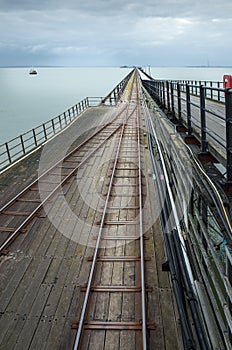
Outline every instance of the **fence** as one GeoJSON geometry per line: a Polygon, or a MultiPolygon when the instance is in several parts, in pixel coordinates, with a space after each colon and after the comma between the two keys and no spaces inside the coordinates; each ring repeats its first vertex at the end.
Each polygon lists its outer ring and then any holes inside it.
{"type": "MultiPolygon", "coordinates": [[[[231,349],[232,339],[232,296],[231,292],[232,284],[232,232],[229,212],[224,205],[222,199],[213,183],[195,160],[195,156],[189,148],[183,147],[183,139],[175,130],[175,124],[163,122],[166,118],[163,113],[150,113],[145,108],[148,142],[148,147],[151,157],[152,172],[157,175],[164,172],[161,158],[163,157],[173,196],[173,203],[168,199],[169,192],[165,183],[159,176],[155,176],[154,183],[158,191],[158,205],[160,205],[160,218],[164,236],[168,265],[173,277],[174,292],[178,307],[184,299],[184,295],[191,290],[186,283],[189,279],[184,277],[185,283],[181,284],[182,277],[186,275],[180,252],[183,248],[180,244],[176,245],[178,234],[176,228],[177,222],[173,220],[172,204],[176,210],[176,217],[184,238],[184,248],[189,259],[191,270],[193,274],[193,284],[197,299],[193,294],[189,294],[188,301],[185,306],[190,305],[190,301],[200,301],[202,316],[206,325],[210,341],[210,349],[231,349]],[[178,261],[172,260],[175,255],[175,248],[178,253],[178,261]],[[181,276],[177,270],[181,265],[181,276]],[[179,289],[175,288],[179,283],[179,289]],[[182,287],[184,292],[180,293],[182,287]]],[[[180,324],[186,326],[183,320],[184,313],[180,311],[180,324]]],[[[148,104],[152,106],[152,101],[149,95],[145,93],[148,104]]],[[[193,325],[198,326],[196,317],[193,325]]],[[[198,345],[203,349],[207,347],[198,345]]]]}
{"type": "Polygon", "coordinates": [[[78,116],[86,109],[91,106],[99,105],[102,101],[102,97],[87,97],[77,104],[76,104],[61,114],[46,122],[24,133],[5,143],[0,145],[0,171],[4,169],[11,164],[15,162],[32,151],[38,147],[42,145],[48,140],[61,131],[70,125],[73,121],[78,116]]]}
{"type": "Polygon", "coordinates": [[[180,126],[183,125],[186,127],[188,136],[194,135],[200,142],[201,152],[206,153],[209,148],[214,151],[226,167],[227,175],[227,182],[232,182],[232,89],[225,89],[221,87],[222,82],[205,82],[207,85],[201,85],[190,83],[189,81],[185,82],[180,81],[176,82],[169,81],[143,80],[143,85],[154,99],[180,126]]]}
{"type": "Polygon", "coordinates": [[[106,97],[88,97],[84,99],[80,102],[61,114],[54,118],[42,124],[37,127],[30,130],[5,143],[0,145],[0,171],[6,168],[11,164],[15,162],[35,149],[43,144],[52,137],[68,126],[80,113],[90,106],[103,105],[116,105],[129,79],[133,72],[132,70],[106,97]]]}

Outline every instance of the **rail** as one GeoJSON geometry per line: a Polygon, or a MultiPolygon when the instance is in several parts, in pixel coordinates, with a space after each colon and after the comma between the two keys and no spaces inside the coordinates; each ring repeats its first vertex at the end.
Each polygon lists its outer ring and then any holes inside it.
{"type": "MultiPolygon", "coordinates": [[[[143,232],[142,199],[142,179],[141,160],[140,137],[140,126],[138,109],[138,105],[132,105],[128,104],[120,125],[120,131],[118,135],[118,139],[115,145],[115,155],[113,161],[111,172],[109,176],[110,180],[107,186],[107,190],[99,224],[100,226],[98,231],[96,244],[93,255],[91,267],[86,288],[86,290],[77,331],[73,348],[75,350],[81,348],[82,340],[84,331],[89,322],[94,323],[91,315],[91,322],[88,319],[87,315],[90,302],[91,290],[93,287],[94,277],[96,274],[97,258],[99,258],[100,252],[99,252],[102,239],[107,239],[103,233],[104,226],[111,225],[118,225],[122,224],[126,226],[132,223],[137,225],[137,222],[128,220],[124,221],[119,219],[115,221],[107,220],[107,209],[120,210],[127,209],[127,207],[114,207],[110,206],[111,199],[112,195],[122,199],[124,195],[122,191],[117,191],[117,194],[112,194],[117,177],[122,178],[134,178],[136,175],[122,175],[121,172],[125,170],[126,163],[127,165],[129,160],[123,160],[125,149],[128,151],[128,144],[124,144],[130,129],[131,135],[135,135],[135,139],[137,144],[136,157],[138,157],[138,169],[134,168],[131,170],[138,172],[137,179],[138,176],[138,200],[139,218],[138,223],[139,227],[140,255],[141,295],[141,318],[140,322],[130,322],[126,321],[114,322],[110,320],[105,322],[100,322],[103,330],[111,326],[118,330],[122,329],[129,330],[134,326],[138,329],[142,331],[142,349],[147,350],[147,335],[146,312],[146,302],[144,264],[143,232]],[[136,124],[133,127],[133,124],[127,123],[130,118],[134,118],[136,124]],[[125,165],[119,166],[125,162],[125,165]]],[[[130,286],[107,286],[106,291],[110,292],[110,290],[125,291],[131,288],[130,286]]],[[[122,237],[120,234],[115,237],[111,236],[112,239],[118,240],[121,238],[124,240],[131,240],[131,236],[124,234],[122,237]]],[[[137,81],[132,76],[131,85],[137,84],[137,81]]],[[[112,261],[118,261],[118,256],[112,256],[112,261]]],[[[124,256],[125,261],[134,257],[124,256]]],[[[133,91],[130,85],[130,96],[133,91]]],[[[135,232],[132,239],[136,239],[135,232]]],[[[128,187],[128,182],[125,182],[126,186],[128,187]]],[[[131,151],[134,146],[130,146],[131,151]]]]}
{"type": "Polygon", "coordinates": [[[187,83],[165,81],[147,80],[143,80],[143,85],[152,97],[167,113],[172,120],[179,126],[185,126],[188,137],[194,136],[199,140],[202,154],[207,153],[209,151],[225,165],[226,169],[226,179],[229,184],[232,180],[232,89],[226,89],[214,87],[211,81],[210,86],[202,85],[195,85],[187,83]]]}
{"type": "Polygon", "coordinates": [[[53,197],[57,192],[71,177],[75,175],[77,171],[106,141],[114,135],[121,126],[116,123],[112,123],[124,112],[124,108],[117,112],[117,115],[112,122],[105,125],[99,129],[82,143],[53,165],[43,173],[14,197],[0,208],[0,217],[3,216],[14,218],[16,216],[18,218],[16,227],[0,226],[0,232],[8,232],[9,234],[6,239],[2,238],[0,241],[0,254],[4,254],[8,252],[8,248],[18,236],[27,226],[35,216],[43,207],[47,201],[53,197]],[[73,167],[69,168],[69,172],[65,176],[61,176],[59,183],[51,181],[51,172],[55,172],[63,162],[69,161],[74,157],[73,167]],[[94,142],[97,138],[97,147],[89,147],[93,150],[89,153],[85,151],[85,156],[75,156],[80,150],[84,148],[86,144],[94,142]],[[27,204],[27,212],[18,212],[17,203],[19,202],[27,204]],[[103,129],[106,134],[103,140],[98,138],[103,129]],[[25,196],[32,191],[34,198],[27,199],[25,196]],[[44,190],[44,184],[46,188],[46,183],[49,184],[49,189],[44,190]],[[110,129],[113,124],[114,130],[110,129]]]}

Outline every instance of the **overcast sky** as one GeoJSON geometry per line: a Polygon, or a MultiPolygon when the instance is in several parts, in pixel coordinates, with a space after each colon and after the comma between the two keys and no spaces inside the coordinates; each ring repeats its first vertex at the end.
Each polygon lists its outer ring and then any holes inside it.
{"type": "Polygon", "coordinates": [[[232,0],[95,0],[0,0],[0,66],[22,66],[56,65],[81,66],[117,66],[121,65],[162,66],[211,65],[232,65],[232,0]]]}

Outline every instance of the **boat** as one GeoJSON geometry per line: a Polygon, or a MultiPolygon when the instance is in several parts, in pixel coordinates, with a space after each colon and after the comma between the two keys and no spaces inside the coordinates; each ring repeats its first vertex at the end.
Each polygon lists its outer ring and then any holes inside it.
{"type": "Polygon", "coordinates": [[[36,75],[37,73],[36,69],[32,68],[31,67],[29,74],[32,75],[36,75]]]}

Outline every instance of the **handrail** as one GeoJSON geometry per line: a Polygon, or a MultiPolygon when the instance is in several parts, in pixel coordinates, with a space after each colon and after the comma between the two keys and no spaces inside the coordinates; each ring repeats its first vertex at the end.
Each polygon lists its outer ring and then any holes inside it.
{"type": "Polygon", "coordinates": [[[23,157],[44,144],[48,140],[65,129],[67,127],[85,110],[89,107],[98,105],[102,102],[102,97],[87,97],[81,101],[68,109],[61,114],[49,120],[30,130],[23,133],[7,142],[0,144],[0,172],[6,169],[10,165],[14,163],[23,157]]]}
{"type": "Polygon", "coordinates": [[[170,81],[161,81],[152,79],[142,81],[144,86],[152,97],[167,113],[171,119],[174,119],[178,126],[186,126],[188,136],[195,136],[200,142],[202,153],[207,153],[209,148],[214,151],[214,156],[218,157],[225,165],[227,170],[227,183],[232,182],[232,127],[231,122],[232,116],[232,89],[226,89],[219,87],[212,87],[213,83],[208,86],[195,84],[182,83],[170,81]],[[209,101],[212,101],[211,106],[209,101]]]}
{"type": "MultiPolygon", "coordinates": [[[[216,187],[204,170],[192,151],[183,141],[180,135],[175,132],[175,127],[156,105],[155,111],[150,107],[154,129],[158,136],[162,151],[169,168],[169,180],[172,185],[171,189],[175,195],[175,204],[179,207],[180,223],[185,241],[186,249],[194,275],[194,285],[197,298],[200,302],[202,314],[209,338],[212,343],[210,348],[214,348],[213,344],[220,344],[223,349],[231,348],[232,316],[230,307],[232,300],[231,292],[232,280],[232,226],[228,211],[216,187]],[[209,321],[209,315],[214,324],[209,321]]],[[[162,199],[161,223],[163,228],[167,260],[180,314],[180,318],[184,338],[188,330],[185,326],[185,316],[181,304],[183,297],[178,291],[178,271],[173,270],[173,260],[176,255],[178,262],[175,266],[180,266],[181,279],[185,272],[181,264],[182,259],[180,255],[182,245],[176,241],[178,235],[176,231],[167,226],[166,222],[171,216],[171,211],[167,206],[169,201],[162,199]]],[[[162,182],[155,167],[152,172],[156,175],[154,181],[161,195],[167,196],[167,187],[162,190],[162,182]]],[[[154,153],[156,163],[161,163],[160,153],[155,141],[149,148],[150,154],[154,153]]],[[[189,305],[193,300],[193,307],[195,301],[190,294],[187,298],[189,305]]],[[[147,138],[153,138],[152,130],[147,130],[147,138]]],[[[146,89],[145,91],[147,100],[152,103],[146,89]]],[[[185,285],[184,291],[188,292],[185,285]]]]}

